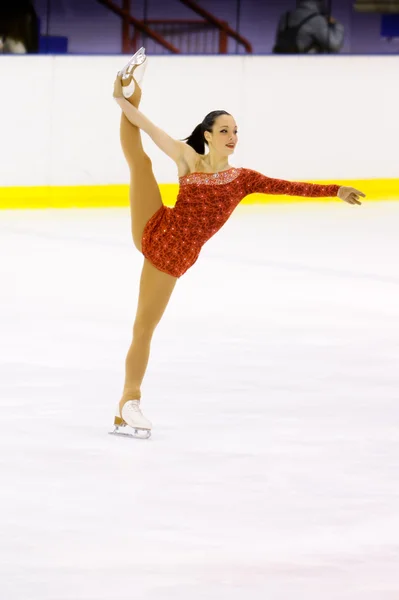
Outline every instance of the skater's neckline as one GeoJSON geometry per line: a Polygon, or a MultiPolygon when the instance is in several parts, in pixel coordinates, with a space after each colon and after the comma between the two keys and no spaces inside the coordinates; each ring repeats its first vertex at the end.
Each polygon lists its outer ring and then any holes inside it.
{"type": "Polygon", "coordinates": [[[201,172],[196,172],[190,173],[179,178],[179,186],[194,185],[207,185],[218,186],[233,182],[236,178],[240,176],[242,170],[239,168],[232,167],[215,173],[201,172]]]}

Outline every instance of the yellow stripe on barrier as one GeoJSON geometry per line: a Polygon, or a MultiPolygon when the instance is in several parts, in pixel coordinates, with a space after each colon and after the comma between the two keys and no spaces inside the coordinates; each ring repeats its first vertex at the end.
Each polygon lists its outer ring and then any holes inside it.
{"type": "MultiPolygon", "coordinates": [[[[26,187],[6,187],[0,188],[0,209],[15,209],[86,208],[127,207],[129,203],[128,197],[129,185],[100,185],[98,186],[48,186],[26,187]]],[[[366,201],[376,201],[399,200],[399,179],[376,180],[339,181],[340,184],[354,187],[364,192],[367,196],[366,201]]],[[[252,194],[244,199],[242,204],[291,203],[314,201],[320,202],[337,201],[333,198],[316,198],[312,199],[299,197],[266,195],[262,194],[252,194]]],[[[166,206],[174,206],[178,191],[178,184],[160,184],[160,190],[163,201],[166,206]]],[[[330,181],[319,181],[320,184],[333,183],[330,181]]]]}

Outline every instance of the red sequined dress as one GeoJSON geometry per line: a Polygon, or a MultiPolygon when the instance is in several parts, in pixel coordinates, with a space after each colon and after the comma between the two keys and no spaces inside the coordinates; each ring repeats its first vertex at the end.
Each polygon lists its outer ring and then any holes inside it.
{"type": "Polygon", "coordinates": [[[243,168],[233,168],[215,174],[203,173],[192,173],[179,179],[180,189],[174,209],[162,206],[149,220],[144,230],[142,240],[142,251],[145,257],[157,268],[175,277],[183,275],[197,260],[203,245],[222,227],[241,200],[249,194],[258,193],[309,197],[336,197],[340,186],[290,182],[282,180],[269,178],[255,171],[243,168]]]}

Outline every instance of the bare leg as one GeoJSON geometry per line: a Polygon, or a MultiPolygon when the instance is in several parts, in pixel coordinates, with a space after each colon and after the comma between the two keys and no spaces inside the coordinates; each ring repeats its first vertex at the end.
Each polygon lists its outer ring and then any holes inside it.
{"type": "MultiPolygon", "coordinates": [[[[150,159],[143,149],[140,130],[135,126],[130,123],[122,112],[120,128],[120,135],[122,148],[126,159],[130,169],[130,189],[129,193],[131,214],[131,224],[133,240],[136,247],[141,251],[141,241],[144,228],[148,221],[163,205],[159,189],[152,170],[152,164],[150,159]]],[[[127,100],[138,108],[141,98],[141,91],[138,85],[136,85],[135,93],[127,100]]]]}
{"type": "Polygon", "coordinates": [[[154,331],[164,313],[176,283],[177,279],[157,269],[145,258],[141,276],[138,306],[133,331],[133,340],[126,358],[126,375],[123,393],[120,403],[120,410],[125,402],[141,398],[141,386],[147,366],[150,352],[150,345],[154,331]]]}

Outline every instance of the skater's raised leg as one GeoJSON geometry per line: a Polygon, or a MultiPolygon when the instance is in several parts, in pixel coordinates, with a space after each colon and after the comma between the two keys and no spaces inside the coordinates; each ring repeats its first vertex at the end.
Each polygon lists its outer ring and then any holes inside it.
{"type": "MultiPolygon", "coordinates": [[[[148,221],[163,205],[158,185],[153,173],[151,160],[145,152],[143,148],[140,129],[131,123],[122,112],[120,128],[121,145],[130,170],[130,188],[129,193],[131,217],[131,225],[133,240],[136,247],[141,251],[141,241],[144,228],[148,221]]],[[[126,87],[134,85],[134,93],[126,100],[138,109],[141,98],[141,88],[134,79],[136,70],[134,67],[129,78],[125,80],[126,87]]],[[[142,69],[144,65],[140,65],[136,69],[142,69]]],[[[122,77],[122,86],[124,81],[122,77]]]]}

